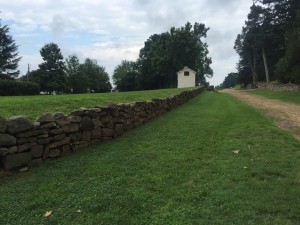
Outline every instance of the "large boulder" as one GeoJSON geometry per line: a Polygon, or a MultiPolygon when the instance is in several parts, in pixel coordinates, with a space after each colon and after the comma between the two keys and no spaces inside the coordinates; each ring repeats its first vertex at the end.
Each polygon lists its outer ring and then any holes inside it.
{"type": "Polygon", "coordinates": [[[8,170],[18,167],[30,164],[31,160],[32,160],[31,153],[29,152],[25,153],[21,153],[17,154],[7,155],[2,158],[2,163],[5,169],[8,170]]]}
{"type": "Polygon", "coordinates": [[[7,134],[0,134],[0,147],[3,146],[11,146],[16,145],[16,138],[14,136],[7,134]]]}
{"type": "Polygon", "coordinates": [[[42,124],[52,122],[56,121],[55,120],[55,119],[51,114],[47,112],[48,113],[45,113],[39,116],[36,120],[36,121],[41,123],[42,124]]]}
{"type": "Polygon", "coordinates": [[[15,134],[29,130],[33,128],[34,126],[32,122],[25,117],[23,116],[15,116],[17,117],[13,117],[8,120],[8,125],[7,129],[10,134],[15,134]]]}
{"type": "Polygon", "coordinates": [[[5,118],[1,117],[0,118],[0,133],[5,133],[7,129],[7,120],[5,118]]]}

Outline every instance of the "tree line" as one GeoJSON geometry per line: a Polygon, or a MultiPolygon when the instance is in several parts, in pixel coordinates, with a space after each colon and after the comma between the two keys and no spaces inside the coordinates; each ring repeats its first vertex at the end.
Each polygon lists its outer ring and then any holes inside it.
{"type": "MultiPolygon", "coordinates": [[[[145,41],[144,46],[140,51],[139,58],[135,61],[131,61],[123,60],[115,69],[112,77],[116,88],[122,91],[129,91],[177,87],[177,71],[181,70],[185,65],[197,72],[196,79],[197,83],[207,84],[206,77],[210,77],[214,74],[210,66],[212,61],[208,54],[208,45],[201,40],[206,37],[208,29],[204,24],[198,23],[192,24],[188,22],[183,27],[177,28],[173,27],[167,32],[152,35],[145,41]]],[[[18,63],[21,59],[18,54],[17,49],[18,48],[9,32],[8,26],[2,26],[0,21],[0,80],[7,79],[16,80],[35,83],[39,85],[41,91],[50,92],[57,91],[62,92],[85,93],[87,89],[93,92],[107,92],[111,90],[112,86],[109,81],[109,76],[104,67],[97,64],[96,60],[87,58],[81,63],[77,55],[69,55],[65,60],[58,45],[54,43],[45,44],[40,51],[43,62],[39,64],[37,70],[30,71],[19,79],[18,63]]]]}
{"type": "Polygon", "coordinates": [[[239,60],[237,64],[236,80],[234,73],[229,74],[225,79],[222,85],[227,88],[230,80],[231,82],[230,86],[234,86],[237,82],[245,86],[250,83],[255,83],[263,81],[268,82],[275,80],[284,83],[300,83],[300,2],[297,0],[256,0],[250,8],[250,12],[240,34],[238,34],[233,47],[239,56],[239,60]]]}
{"type": "Polygon", "coordinates": [[[153,89],[168,88],[177,87],[177,72],[185,66],[187,66],[197,72],[196,77],[196,82],[205,85],[207,84],[206,77],[210,77],[213,75],[213,71],[210,66],[212,62],[211,58],[208,55],[208,45],[201,40],[201,39],[206,37],[209,28],[206,28],[204,24],[196,22],[194,25],[188,22],[183,27],[177,28],[173,27],[167,32],[152,35],[145,41],[144,46],[140,51],[139,58],[135,61],[122,61],[115,69],[113,75],[113,80],[118,89],[122,91],[142,90],[153,89]]]}

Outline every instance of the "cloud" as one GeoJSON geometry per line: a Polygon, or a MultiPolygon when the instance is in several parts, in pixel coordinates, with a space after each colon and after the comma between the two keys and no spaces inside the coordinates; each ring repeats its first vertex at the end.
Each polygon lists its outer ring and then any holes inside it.
{"type": "Polygon", "coordinates": [[[220,83],[228,73],[234,71],[237,57],[233,49],[235,37],[241,30],[251,5],[251,1],[229,0],[225,1],[213,0],[168,0],[164,1],[156,0],[129,0],[125,1],[117,0],[106,1],[102,0],[78,0],[74,1],[68,0],[62,0],[58,2],[47,0],[12,0],[6,1],[0,0],[2,14],[0,14],[3,24],[9,24],[14,39],[19,47],[20,54],[23,58],[20,67],[22,73],[26,73],[28,60],[34,69],[40,63],[39,50],[45,43],[56,42],[62,50],[65,57],[72,53],[78,53],[82,59],[86,57],[96,59],[98,63],[106,67],[111,76],[114,68],[124,59],[135,60],[138,56],[141,47],[150,35],[167,31],[173,26],[178,27],[183,26],[187,21],[205,23],[206,26],[211,28],[208,32],[208,37],[204,41],[208,43],[210,52],[213,62],[212,66],[215,72],[214,84],[220,83]]]}

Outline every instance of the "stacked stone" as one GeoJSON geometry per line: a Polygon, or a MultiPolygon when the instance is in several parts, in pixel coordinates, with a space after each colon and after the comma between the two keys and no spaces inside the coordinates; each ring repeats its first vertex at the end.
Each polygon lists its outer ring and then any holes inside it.
{"type": "Polygon", "coordinates": [[[172,97],[161,99],[154,99],[148,102],[143,101],[127,104],[113,104],[106,107],[97,107],[89,109],[82,108],[73,112],[68,115],[61,113],[56,113],[53,115],[46,113],[37,118],[36,122],[33,123],[23,116],[14,117],[9,119],[0,118],[0,166],[6,170],[17,168],[24,166],[35,166],[40,164],[49,158],[56,158],[100,142],[113,139],[121,135],[126,131],[139,126],[156,117],[180,105],[199,94],[204,89],[198,88],[193,90],[184,92],[172,97]]]}

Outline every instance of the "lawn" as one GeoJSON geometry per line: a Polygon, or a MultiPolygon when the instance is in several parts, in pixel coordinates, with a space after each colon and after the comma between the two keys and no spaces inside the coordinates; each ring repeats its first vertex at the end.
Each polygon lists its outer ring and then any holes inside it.
{"type": "Polygon", "coordinates": [[[267,98],[280,100],[282,101],[289,102],[293,103],[300,104],[300,91],[280,91],[262,90],[250,90],[252,91],[248,91],[248,93],[256,95],[259,95],[267,98]]]}
{"type": "Polygon", "coordinates": [[[34,224],[120,224],[124,225],[129,224],[212,224],[217,225],[230,224],[287,225],[300,223],[300,163],[299,156],[300,142],[296,140],[288,133],[279,129],[268,119],[264,118],[260,112],[226,94],[205,92],[186,104],[112,141],[104,143],[56,160],[50,160],[43,165],[21,174],[0,178],[0,218],[1,224],[29,225],[34,224]],[[48,211],[53,211],[49,217],[43,215],[48,211]]]}
{"type": "Polygon", "coordinates": [[[69,113],[74,110],[78,109],[82,107],[91,108],[97,106],[104,106],[113,103],[126,103],[135,101],[150,100],[153,98],[162,98],[172,96],[177,94],[185,90],[188,90],[188,88],[179,89],[176,88],[172,89],[168,89],[145,91],[125,92],[111,93],[89,94],[81,94],[59,95],[50,95],[28,96],[0,96],[0,116],[5,117],[10,117],[19,115],[23,115],[34,121],[36,117],[46,112],[54,113],[59,112],[69,113]]]}

